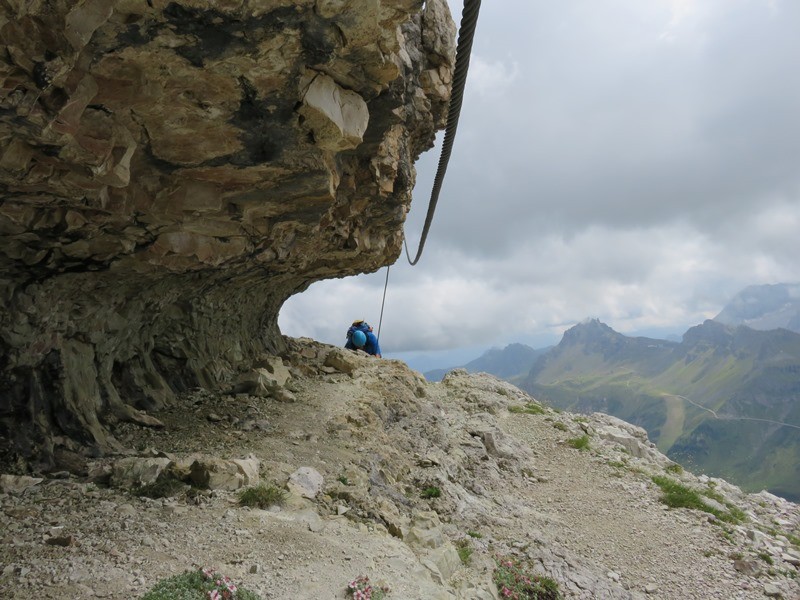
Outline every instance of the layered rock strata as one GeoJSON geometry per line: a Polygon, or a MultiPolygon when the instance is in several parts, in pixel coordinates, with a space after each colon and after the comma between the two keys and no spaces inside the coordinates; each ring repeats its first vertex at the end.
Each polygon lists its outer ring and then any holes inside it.
{"type": "Polygon", "coordinates": [[[105,426],[119,419],[157,425],[142,412],[165,404],[176,391],[195,386],[214,386],[244,364],[251,365],[264,352],[282,349],[276,316],[283,301],[317,280],[375,270],[397,258],[415,176],[413,164],[444,123],[452,73],[455,30],[445,0],[368,0],[244,0],[167,2],[162,0],[32,1],[0,4],[0,37],[5,50],[0,59],[0,390],[0,442],[5,449],[45,467],[53,466],[59,448],[93,447],[99,454],[116,446],[105,426]]]}

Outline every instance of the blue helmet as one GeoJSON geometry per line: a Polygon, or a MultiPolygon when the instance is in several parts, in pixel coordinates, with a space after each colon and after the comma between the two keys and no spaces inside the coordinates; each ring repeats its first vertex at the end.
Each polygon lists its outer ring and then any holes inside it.
{"type": "Polygon", "coordinates": [[[364,332],[359,330],[355,330],[352,335],[352,341],[355,346],[362,349],[365,345],[367,340],[366,336],[364,332]]]}

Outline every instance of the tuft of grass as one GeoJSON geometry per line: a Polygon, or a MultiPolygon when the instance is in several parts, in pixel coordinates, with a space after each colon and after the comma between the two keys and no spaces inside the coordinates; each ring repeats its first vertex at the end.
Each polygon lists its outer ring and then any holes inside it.
{"type": "Polygon", "coordinates": [[[567,443],[572,447],[579,450],[585,450],[589,449],[589,436],[585,434],[581,436],[567,440],[567,443]]]}
{"type": "Polygon", "coordinates": [[[733,523],[740,523],[748,520],[746,513],[733,504],[729,502],[719,493],[711,489],[701,490],[700,494],[712,499],[725,506],[727,510],[727,514],[724,513],[720,518],[725,521],[733,523]]]}
{"type": "Polygon", "coordinates": [[[749,520],[746,513],[734,505],[728,502],[724,502],[725,505],[728,511],[729,519],[722,519],[732,523],[741,523],[749,520]]]}
{"type": "Polygon", "coordinates": [[[475,539],[481,539],[483,536],[479,532],[473,531],[467,531],[467,535],[475,539]]]}
{"type": "Polygon", "coordinates": [[[774,565],[774,561],[772,557],[769,553],[765,552],[761,551],[763,552],[758,552],[758,556],[765,562],[770,565],[774,565]]]}
{"type": "Polygon", "coordinates": [[[521,600],[562,600],[563,598],[556,581],[548,577],[529,573],[529,567],[511,558],[499,558],[492,577],[494,582],[498,589],[501,598],[513,598],[521,600]]]}
{"type": "MultiPolygon", "coordinates": [[[[217,578],[205,576],[202,570],[190,571],[161,580],[140,599],[143,600],[208,600],[210,593],[215,590],[219,591],[226,588],[224,585],[220,586],[216,584],[217,578]]],[[[236,600],[260,600],[260,596],[246,589],[236,586],[235,591],[226,597],[236,600]]]]}
{"type": "Polygon", "coordinates": [[[574,417],[573,418],[573,422],[580,423],[588,423],[588,418],[584,416],[576,416],[574,417]]]}
{"type": "Polygon", "coordinates": [[[627,467],[628,465],[624,462],[622,461],[610,460],[606,463],[610,466],[614,468],[622,469],[627,467]]]}
{"type": "Polygon", "coordinates": [[[274,486],[268,486],[264,484],[260,484],[257,486],[245,489],[239,495],[239,503],[244,506],[266,509],[275,505],[282,506],[285,502],[288,495],[286,491],[274,486]]]}
{"type": "Polygon", "coordinates": [[[508,407],[508,411],[512,413],[519,414],[533,414],[531,415],[545,414],[546,410],[540,405],[535,403],[530,402],[523,406],[513,405],[508,407]]]}
{"type": "Polygon", "coordinates": [[[344,485],[350,485],[350,483],[347,477],[343,475],[340,475],[337,479],[338,481],[344,485]]]}
{"type": "Polygon", "coordinates": [[[553,427],[561,431],[566,431],[569,429],[568,428],[563,422],[557,421],[553,423],[553,427]]]}
{"type": "Polygon", "coordinates": [[[652,477],[652,481],[658,485],[662,491],[661,501],[668,506],[672,508],[691,508],[712,513],[712,509],[703,502],[699,493],[667,477],[658,475],[652,477]]]}
{"type": "Polygon", "coordinates": [[[684,470],[682,466],[676,463],[675,463],[668,465],[665,469],[667,472],[672,473],[677,475],[682,474],[684,470]]]}
{"type": "Polygon", "coordinates": [[[739,523],[746,519],[746,515],[739,509],[733,505],[724,501],[719,495],[708,491],[699,492],[665,476],[653,476],[652,481],[658,485],[662,491],[661,502],[672,508],[689,508],[703,511],[712,514],[719,520],[730,523],[739,523]],[[703,501],[702,496],[706,496],[725,503],[727,511],[722,511],[710,506],[703,501]]]}
{"type": "Polygon", "coordinates": [[[454,544],[456,548],[457,552],[462,564],[467,565],[473,552],[473,549],[470,543],[469,539],[463,539],[457,540],[454,544]]]}
{"type": "Polygon", "coordinates": [[[439,498],[441,495],[441,491],[439,487],[431,486],[424,489],[421,493],[421,497],[425,499],[439,498]]]}

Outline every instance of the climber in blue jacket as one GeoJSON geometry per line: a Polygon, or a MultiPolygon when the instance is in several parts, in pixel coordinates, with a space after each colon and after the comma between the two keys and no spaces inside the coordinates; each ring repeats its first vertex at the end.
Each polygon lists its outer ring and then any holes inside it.
{"type": "Polygon", "coordinates": [[[381,358],[381,351],[378,340],[370,326],[363,320],[356,320],[349,328],[347,332],[347,340],[345,346],[346,349],[355,350],[362,350],[371,355],[381,358]]]}

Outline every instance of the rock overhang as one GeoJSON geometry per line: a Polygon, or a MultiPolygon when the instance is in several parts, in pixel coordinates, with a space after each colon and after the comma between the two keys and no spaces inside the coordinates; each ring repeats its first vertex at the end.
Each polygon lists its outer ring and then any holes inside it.
{"type": "Polygon", "coordinates": [[[327,0],[250,2],[91,0],[83,2],[32,3],[5,9],[0,17],[0,37],[7,51],[0,65],[0,296],[6,308],[0,317],[0,387],[3,391],[0,431],[10,446],[32,453],[43,443],[42,461],[51,456],[54,433],[104,449],[111,443],[104,426],[166,401],[176,389],[219,382],[246,360],[283,346],[276,317],[284,300],[317,280],[375,270],[397,258],[414,180],[413,163],[444,123],[453,63],[455,29],[444,1],[327,0]]]}

